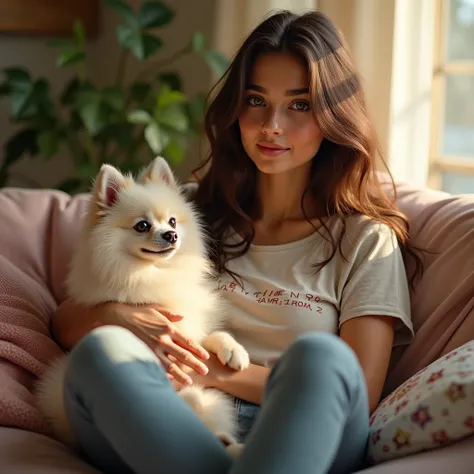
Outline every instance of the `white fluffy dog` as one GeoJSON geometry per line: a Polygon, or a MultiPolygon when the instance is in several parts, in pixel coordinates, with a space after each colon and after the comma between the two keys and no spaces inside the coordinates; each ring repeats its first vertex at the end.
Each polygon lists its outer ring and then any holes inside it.
{"type": "MultiPolygon", "coordinates": [[[[82,305],[95,305],[109,300],[132,304],[156,304],[184,318],[175,324],[187,335],[203,345],[208,351],[215,353],[221,362],[237,370],[245,369],[249,363],[249,357],[245,349],[228,333],[222,330],[225,320],[225,310],[212,282],[210,266],[205,254],[204,236],[196,210],[185,198],[182,191],[166,161],[158,156],[135,180],[130,176],[124,176],[115,168],[109,165],[102,165],[94,185],[87,217],[78,241],[67,282],[70,297],[82,305]]],[[[237,426],[232,401],[221,391],[194,386],[183,388],[179,393],[214,434],[227,444],[232,454],[240,449],[235,443],[237,426]]],[[[67,355],[51,365],[39,382],[37,389],[38,405],[58,438],[71,445],[76,444],[65,415],[63,396],[64,375],[67,355]]]]}

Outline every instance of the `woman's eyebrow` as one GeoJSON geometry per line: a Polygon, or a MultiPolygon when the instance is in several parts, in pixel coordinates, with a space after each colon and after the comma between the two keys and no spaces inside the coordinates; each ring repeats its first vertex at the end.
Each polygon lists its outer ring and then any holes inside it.
{"type": "MultiPolygon", "coordinates": [[[[296,89],[292,89],[285,91],[285,95],[288,96],[293,96],[307,94],[309,93],[309,88],[298,88],[296,89]]],[[[262,93],[267,93],[266,89],[264,87],[254,84],[251,83],[246,86],[246,90],[250,90],[262,93]]]]}

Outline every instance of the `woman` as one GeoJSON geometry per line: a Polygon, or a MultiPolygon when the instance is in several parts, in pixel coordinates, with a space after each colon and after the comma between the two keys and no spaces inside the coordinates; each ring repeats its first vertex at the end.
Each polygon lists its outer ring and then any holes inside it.
{"type": "Polygon", "coordinates": [[[368,433],[368,417],[379,403],[393,345],[407,343],[412,337],[408,286],[402,255],[408,240],[408,221],[381,189],[375,173],[376,139],[366,111],[361,86],[340,34],[329,19],[317,11],[300,16],[284,11],[268,18],[252,32],[237,53],[206,115],[206,129],[211,146],[208,170],[200,180],[195,196],[214,238],[211,256],[220,276],[218,286],[230,304],[231,330],[252,356],[250,369],[235,373],[223,367],[196,344],[189,342],[168,323],[179,318],[152,307],[133,308],[113,303],[86,310],[65,301],[52,322],[59,343],[71,351],[65,398],[71,420],[87,457],[106,472],[177,473],[350,473],[362,465],[368,433]],[[176,394],[175,389],[184,382],[219,388],[235,397],[246,447],[236,462],[176,394]],[[169,352],[183,362],[163,369],[152,349],[169,352]]]}

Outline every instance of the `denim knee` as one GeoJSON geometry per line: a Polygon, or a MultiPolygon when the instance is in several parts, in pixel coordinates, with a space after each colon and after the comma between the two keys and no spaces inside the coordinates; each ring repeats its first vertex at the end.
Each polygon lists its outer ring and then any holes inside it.
{"type": "Polygon", "coordinates": [[[139,361],[156,361],[156,356],[147,346],[130,331],[124,328],[116,326],[104,326],[95,329],[82,338],[72,350],[68,357],[66,373],[66,379],[70,379],[71,374],[76,380],[86,378],[93,381],[95,379],[103,376],[104,372],[109,372],[112,368],[118,364],[139,361]]]}
{"type": "Polygon", "coordinates": [[[331,333],[319,332],[312,332],[297,337],[294,342],[290,345],[282,359],[285,359],[285,364],[289,371],[293,373],[300,372],[306,378],[318,377],[321,372],[322,367],[347,376],[351,378],[362,376],[362,372],[356,355],[350,346],[337,336],[331,333]]]}

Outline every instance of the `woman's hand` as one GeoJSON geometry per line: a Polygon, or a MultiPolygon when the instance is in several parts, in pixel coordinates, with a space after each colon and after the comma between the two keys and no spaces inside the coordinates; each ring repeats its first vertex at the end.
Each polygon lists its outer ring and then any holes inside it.
{"type": "MultiPolygon", "coordinates": [[[[191,377],[193,383],[205,388],[215,388],[219,382],[229,379],[236,371],[225,365],[220,362],[216,355],[211,353],[209,359],[205,361],[208,370],[206,374],[193,372],[190,368],[179,363],[180,369],[191,377]]],[[[183,387],[183,382],[176,380],[172,380],[173,385],[179,392],[183,387]]]]}
{"type": "Polygon", "coordinates": [[[154,351],[169,375],[177,382],[188,385],[193,383],[192,373],[205,375],[208,371],[207,365],[200,361],[209,359],[209,353],[201,346],[181,332],[174,323],[181,320],[182,316],[172,314],[163,309],[153,305],[131,305],[112,302],[103,305],[103,309],[100,321],[100,325],[116,325],[121,326],[131,331],[154,351]]]}

